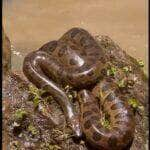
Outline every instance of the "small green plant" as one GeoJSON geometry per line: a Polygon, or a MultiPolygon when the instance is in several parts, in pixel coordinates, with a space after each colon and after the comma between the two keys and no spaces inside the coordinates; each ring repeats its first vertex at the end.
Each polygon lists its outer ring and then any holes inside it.
{"type": "Polygon", "coordinates": [[[44,92],[45,94],[45,91],[40,89],[38,89],[35,87],[31,85],[30,87],[29,85],[29,93],[33,95],[33,99],[32,100],[35,108],[38,107],[39,103],[41,99],[41,96],[44,92]]]}
{"type": "Polygon", "coordinates": [[[138,60],[138,63],[140,67],[144,67],[144,62],[142,60],[138,60]]]}
{"type": "Polygon", "coordinates": [[[143,106],[139,103],[137,99],[133,98],[130,98],[128,101],[129,105],[133,108],[134,114],[137,110],[138,111],[144,112],[144,106],[143,106]]]}
{"type": "Polygon", "coordinates": [[[126,84],[124,79],[120,80],[117,82],[118,87],[122,88],[126,87],[126,84]]]}
{"type": "Polygon", "coordinates": [[[132,106],[130,107],[134,107],[132,108],[137,109],[140,105],[137,99],[133,98],[132,98],[128,99],[129,106],[130,105],[132,106]]]}
{"type": "Polygon", "coordinates": [[[109,116],[108,114],[105,114],[104,117],[102,117],[101,123],[104,128],[110,129],[110,125],[109,116]]]}
{"type": "Polygon", "coordinates": [[[102,121],[102,126],[109,129],[110,128],[110,124],[108,120],[104,119],[102,121]]]}
{"type": "Polygon", "coordinates": [[[126,66],[122,68],[125,73],[128,73],[132,71],[132,67],[130,66],[126,66]]]}
{"type": "Polygon", "coordinates": [[[27,114],[27,112],[25,110],[19,109],[17,110],[16,110],[14,115],[16,119],[21,119],[22,120],[27,114]]]}
{"type": "Polygon", "coordinates": [[[40,102],[40,98],[37,96],[35,96],[33,100],[33,103],[35,108],[38,107],[38,106],[40,102]]]}
{"type": "Polygon", "coordinates": [[[130,72],[129,71],[129,69],[126,65],[124,68],[123,66],[123,71],[126,73],[130,72]]]}
{"type": "Polygon", "coordinates": [[[44,93],[45,93],[45,91],[41,89],[39,89],[34,86],[30,85],[29,88],[29,92],[32,94],[40,96],[44,93]]]}
{"type": "Polygon", "coordinates": [[[107,76],[114,76],[116,73],[117,69],[115,67],[111,67],[111,68],[107,70],[107,76]]]}

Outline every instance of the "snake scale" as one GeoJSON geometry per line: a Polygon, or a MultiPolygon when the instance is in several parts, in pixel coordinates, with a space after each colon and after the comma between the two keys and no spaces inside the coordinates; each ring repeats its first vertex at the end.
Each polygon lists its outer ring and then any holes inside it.
{"type": "Polygon", "coordinates": [[[103,127],[100,122],[101,117],[100,110],[96,101],[96,97],[86,88],[92,85],[96,84],[97,80],[101,75],[101,71],[105,65],[104,51],[91,35],[85,30],[80,28],[72,28],[67,32],[58,40],[49,42],[44,45],[38,50],[32,52],[27,55],[24,60],[23,67],[23,71],[29,81],[30,81],[39,88],[47,90],[55,99],[59,103],[63,110],[66,118],[76,136],[79,137],[83,134],[85,135],[88,142],[99,149],[109,150],[110,149],[120,150],[124,148],[132,141],[134,134],[134,120],[133,113],[125,102],[121,100],[114,87],[106,80],[102,80],[100,83],[100,93],[104,96],[101,98],[101,102],[105,111],[110,115],[111,128],[109,129],[103,127]],[[75,113],[71,104],[62,86],[62,85],[66,84],[78,89],[78,97],[80,104],[80,117],[75,113]]]}

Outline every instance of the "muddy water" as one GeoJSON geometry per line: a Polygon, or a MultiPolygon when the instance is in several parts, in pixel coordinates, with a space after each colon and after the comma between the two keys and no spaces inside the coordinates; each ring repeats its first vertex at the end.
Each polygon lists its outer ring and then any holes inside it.
{"type": "Polygon", "coordinates": [[[93,34],[101,34],[110,36],[116,42],[125,50],[132,56],[138,59],[142,59],[145,63],[145,67],[144,69],[147,74],[148,50],[148,27],[147,23],[148,11],[148,0],[108,0],[3,0],[3,23],[5,31],[9,37],[12,43],[12,68],[19,71],[22,67],[23,57],[29,52],[37,49],[43,44],[51,40],[57,39],[66,31],[71,28],[76,26],[81,27],[86,29],[93,34]]]}

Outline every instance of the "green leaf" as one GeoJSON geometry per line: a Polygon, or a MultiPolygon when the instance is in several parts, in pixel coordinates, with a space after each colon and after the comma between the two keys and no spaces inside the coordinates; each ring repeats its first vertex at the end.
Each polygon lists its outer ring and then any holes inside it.
{"type": "Polygon", "coordinates": [[[38,96],[36,96],[33,100],[34,107],[37,107],[39,104],[40,100],[38,96]]]}
{"type": "Polygon", "coordinates": [[[29,88],[29,92],[31,92],[33,94],[37,94],[38,93],[38,89],[34,86],[30,85],[29,88]]]}
{"type": "Polygon", "coordinates": [[[125,82],[123,79],[119,81],[118,80],[117,85],[121,88],[122,88],[126,87],[125,82]]]}
{"type": "Polygon", "coordinates": [[[132,106],[130,107],[137,108],[140,106],[139,102],[135,99],[133,98],[132,98],[128,99],[129,106],[130,105],[132,106]]]}
{"type": "Polygon", "coordinates": [[[127,73],[128,71],[129,73],[129,69],[126,65],[124,68],[123,66],[123,71],[127,73]]]}
{"type": "Polygon", "coordinates": [[[140,67],[144,67],[144,62],[142,60],[138,60],[138,63],[140,67]]]}
{"type": "Polygon", "coordinates": [[[45,90],[36,88],[35,86],[30,85],[29,88],[29,92],[40,97],[42,94],[46,92],[45,90]]]}
{"type": "Polygon", "coordinates": [[[107,70],[107,76],[111,76],[110,75],[114,76],[116,73],[117,69],[115,67],[111,67],[111,68],[107,70]]]}
{"type": "Polygon", "coordinates": [[[132,71],[132,67],[130,66],[126,66],[122,68],[125,73],[131,72],[132,71]]]}

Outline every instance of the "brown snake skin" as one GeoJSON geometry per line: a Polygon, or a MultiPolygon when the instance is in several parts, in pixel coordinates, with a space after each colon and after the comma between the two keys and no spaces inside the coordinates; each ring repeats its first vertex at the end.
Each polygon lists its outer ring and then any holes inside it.
{"type": "Polygon", "coordinates": [[[127,104],[122,101],[115,93],[115,89],[111,89],[111,85],[105,81],[102,81],[100,85],[101,94],[105,96],[100,99],[104,102],[103,104],[104,110],[107,111],[110,116],[111,128],[109,130],[103,127],[100,123],[101,116],[100,114],[98,105],[95,102],[95,98],[90,91],[86,90],[87,87],[95,84],[100,76],[101,71],[105,65],[104,52],[103,50],[89,33],[83,29],[79,28],[73,28],[67,32],[57,41],[52,41],[47,43],[38,50],[30,53],[25,57],[23,67],[23,71],[27,78],[34,84],[39,88],[42,88],[48,91],[57,101],[61,106],[68,122],[71,126],[73,130],[77,137],[81,136],[83,132],[89,142],[98,148],[103,149],[114,149],[118,150],[123,148],[130,143],[133,137],[134,129],[134,122],[133,115],[129,108],[127,104]],[[81,111],[81,117],[79,118],[77,114],[74,113],[73,108],[67,96],[62,87],[62,86],[67,84],[79,90],[78,96],[81,103],[80,105],[81,111]]]}
{"type": "Polygon", "coordinates": [[[106,149],[119,150],[125,148],[126,148],[127,145],[131,143],[134,135],[134,120],[133,113],[130,109],[127,103],[121,100],[118,93],[116,91],[116,87],[112,86],[112,84],[111,84],[105,80],[104,80],[99,83],[99,84],[101,96],[101,106],[102,104],[104,110],[102,111],[107,112],[107,113],[110,117],[109,119],[111,127],[110,129],[104,128],[100,122],[101,118],[101,113],[94,95],[89,91],[84,89],[85,90],[80,91],[78,95],[81,103],[81,124],[83,132],[90,143],[104,150],[106,149]]]}

